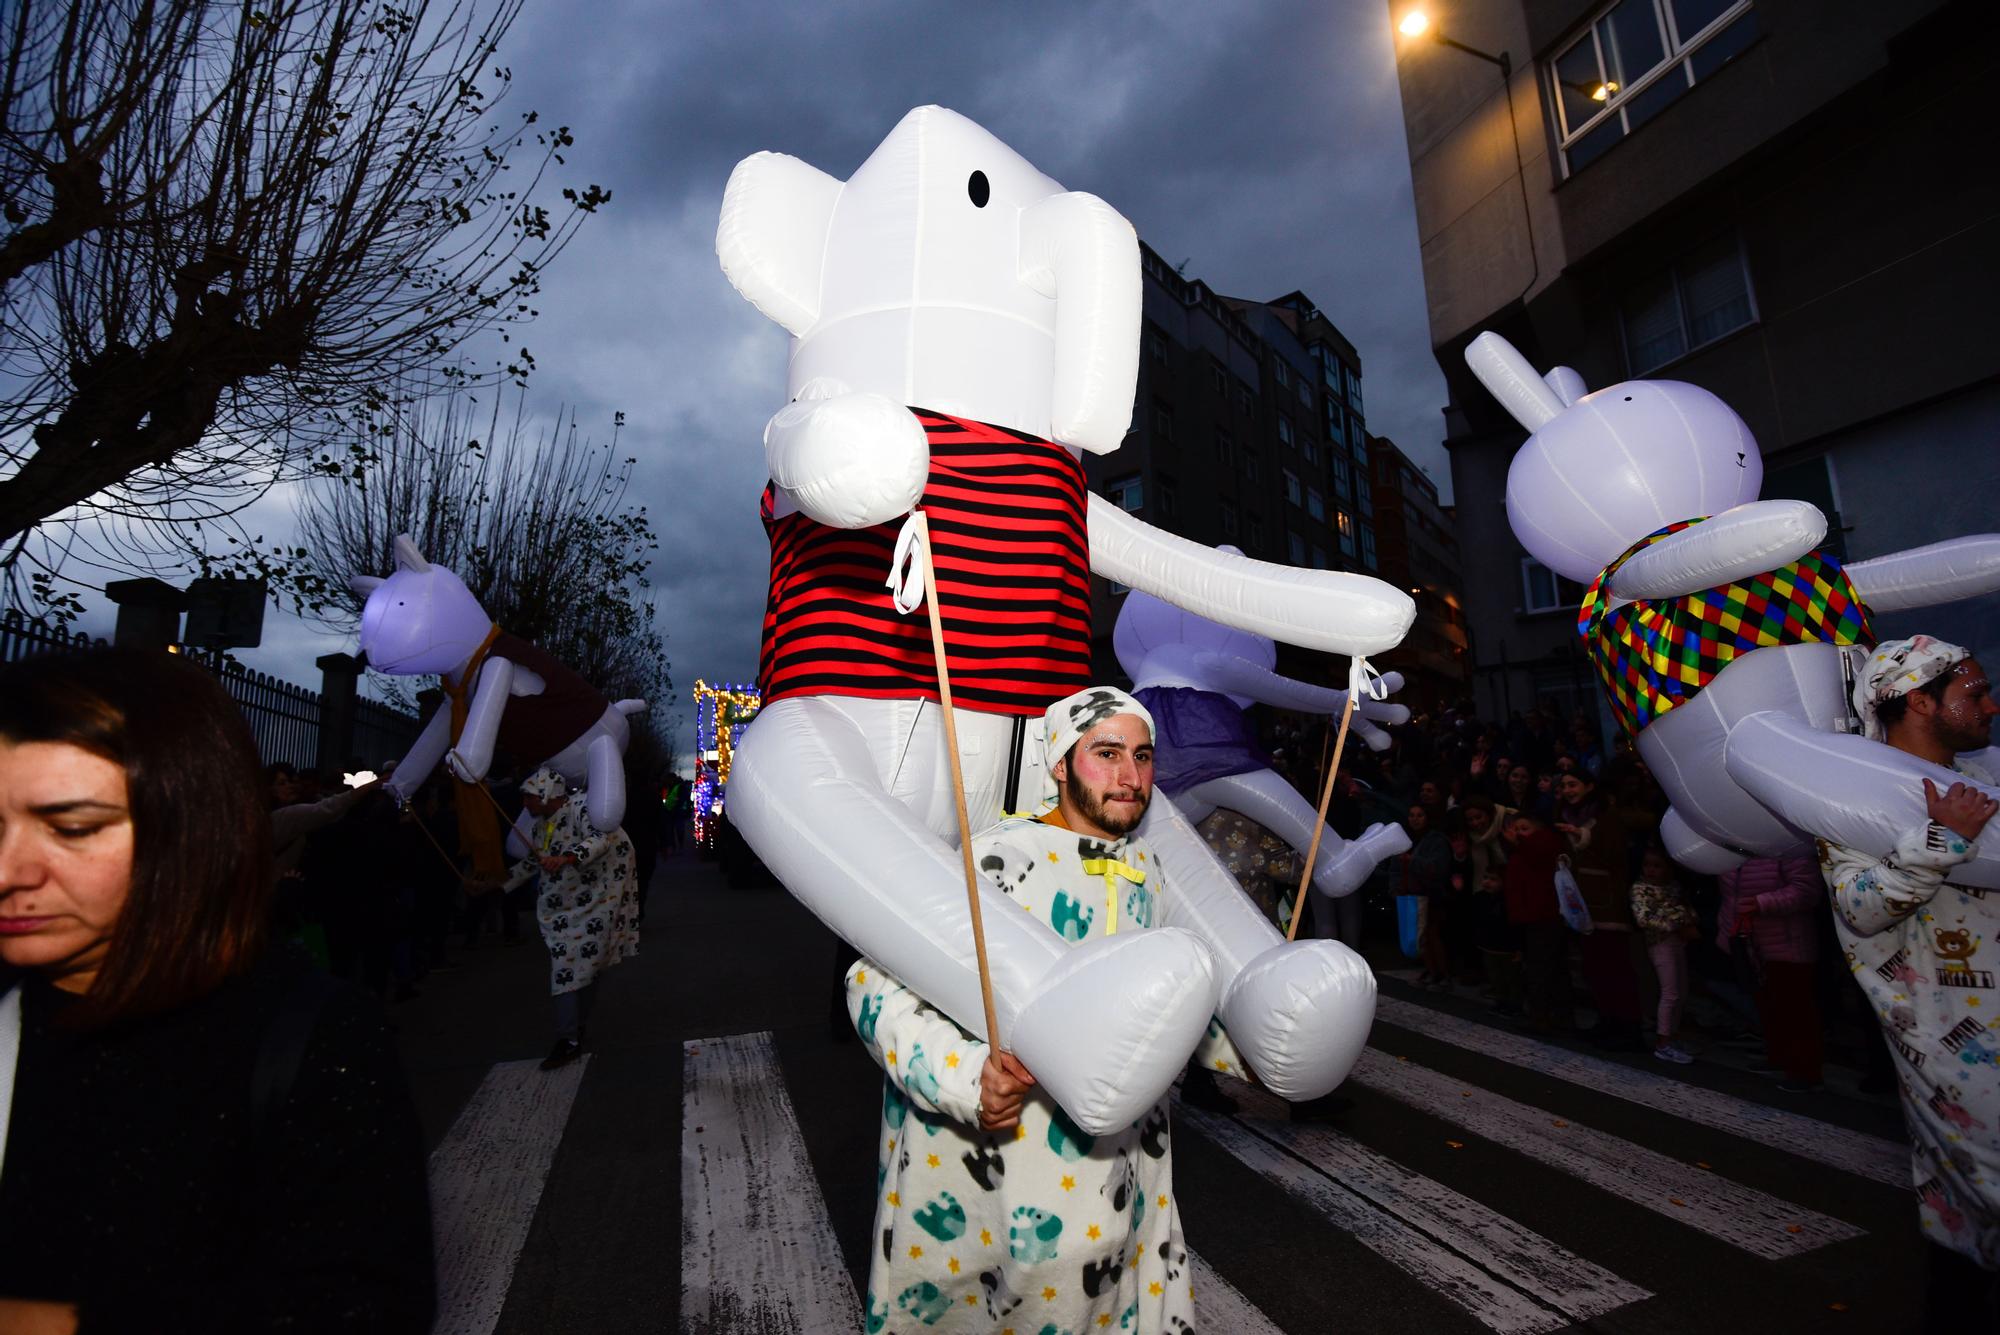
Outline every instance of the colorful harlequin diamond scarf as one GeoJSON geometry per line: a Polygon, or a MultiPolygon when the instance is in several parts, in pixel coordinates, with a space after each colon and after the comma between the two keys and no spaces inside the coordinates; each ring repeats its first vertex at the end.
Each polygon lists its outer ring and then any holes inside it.
{"type": "Polygon", "coordinates": [[[1670,524],[1636,543],[1598,574],[1582,603],[1577,627],[1621,725],[1632,735],[1693,696],[1736,657],[1759,647],[1809,643],[1848,645],[1872,642],[1868,611],[1855,592],[1839,560],[1816,550],[1791,563],[1737,582],[1669,600],[1644,601],[1611,608],[1610,578],[1630,557],[1666,537],[1702,521],[1693,519],[1670,524]]]}

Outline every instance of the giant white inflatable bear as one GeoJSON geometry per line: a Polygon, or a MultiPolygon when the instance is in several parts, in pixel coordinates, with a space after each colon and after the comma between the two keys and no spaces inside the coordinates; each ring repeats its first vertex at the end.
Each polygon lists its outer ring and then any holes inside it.
{"type": "MultiPolygon", "coordinates": [[[[1188,822],[1198,824],[1218,806],[1247,816],[1305,855],[1319,820],[1317,810],[1253,748],[1244,712],[1253,702],[1307,714],[1339,715],[1348,693],[1291,679],[1275,672],[1276,646],[1272,638],[1234,629],[1135,590],[1124,597],[1114,630],[1114,649],[1139,698],[1156,721],[1156,780],[1188,822]]],[[[1345,897],[1359,888],[1381,861],[1411,849],[1408,833],[1399,826],[1377,824],[1349,842],[1329,828],[1322,831],[1311,883],[1317,895],[1330,899],[1345,897]]],[[[1350,724],[1355,735],[1374,750],[1387,748],[1390,738],[1377,725],[1407,722],[1408,708],[1363,696],[1350,724]]],[[[1402,688],[1401,674],[1387,673],[1380,682],[1389,694],[1402,688]]],[[[1319,921],[1330,919],[1329,905],[1320,906],[1319,921]]]]}
{"type": "MultiPolygon", "coordinates": [[[[1675,859],[1697,870],[1722,871],[1750,856],[1779,856],[1821,837],[1885,857],[1901,833],[1926,821],[1921,778],[1947,785],[1963,777],[1849,732],[1853,644],[1867,639],[1862,604],[1877,613],[1943,603],[2000,589],[2000,535],[1971,535],[1842,567],[1817,549],[1828,527],[1824,515],[1807,501],[1757,500],[1764,470],[1757,444],[1737,414],[1710,392],[1682,382],[1634,380],[1589,393],[1575,371],[1559,366],[1542,378],[1506,340],[1488,331],[1472,341],[1464,355],[1476,376],[1531,434],[1510,465],[1506,501],[1511,528],[1532,556],[1561,575],[1593,587],[1581,623],[1617,711],[1634,727],[1639,752],[1673,803],[1662,829],[1675,859]]],[[[1967,885],[2000,888],[2000,839],[1952,877],[1967,885]]]]}
{"type": "MultiPolygon", "coordinates": [[[[898,615],[883,587],[901,519],[920,502],[931,523],[973,828],[995,820],[1011,780],[1030,796],[1042,792],[1040,741],[1020,725],[1089,681],[1088,572],[1093,571],[1244,629],[1342,655],[1378,653],[1400,642],[1415,614],[1407,595],[1367,577],[1283,568],[1225,554],[1150,528],[1085,490],[1079,452],[1117,449],[1133,416],[1142,283],[1133,227],[1100,198],[1065,190],[980,126],[944,108],[912,110],[846,182],[787,155],[757,153],[735,167],[723,203],[716,245],[725,274],[746,298],[793,335],[787,402],[765,429],[773,564],[761,675],[766,705],[733,762],[729,815],[782,882],[831,927],[975,1033],[984,1028],[926,620],[898,615]]],[[[1163,1093],[1215,1012],[1265,1084],[1286,1098],[1312,1098],[1336,1085],[1360,1051],[1373,1016],[1373,978],[1362,960],[1334,942],[1283,943],[1166,799],[1157,797],[1142,833],[1167,866],[1166,930],[1105,938],[1074,948],[989,887],[984,912],[1001,1037],[1081,1127],[1096,1134],[1129,1125],[1163,1093]]]]}

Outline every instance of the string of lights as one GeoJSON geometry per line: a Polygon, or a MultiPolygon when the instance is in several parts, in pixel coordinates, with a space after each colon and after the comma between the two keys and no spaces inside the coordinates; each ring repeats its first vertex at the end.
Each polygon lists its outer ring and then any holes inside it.
{"type": "Polygon", "coordinates": [[[712,685],[698,678],[693,687],[696,715],[696,746],[697,768],[692,797],[694,834],[698,849],[713,850],[716,822],[724,811],[724,796],[737,736],[761,708],[761,696],[755,685],[712,685]]]}

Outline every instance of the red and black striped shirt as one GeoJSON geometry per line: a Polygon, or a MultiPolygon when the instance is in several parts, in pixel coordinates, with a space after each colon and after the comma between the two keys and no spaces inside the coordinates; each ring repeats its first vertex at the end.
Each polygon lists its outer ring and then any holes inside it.
{"type": "MultiPolygon", "coordinates": [[[[927,513],[954,703],[986,713],[1039,716],[1048,704],[1089,685],[1091,660],[1085,477],[1080,461],[1062,446],[1005,428],[913,408],[929,436],[930,472],[919,506],[927,513]]],[[[927,613],[898,614],[885,584],[902,520],[853,531],[825,527],[800,512],[774,519],[773,491],[767,486],[761,508],[772,551],[770,587],[763,627],[759,685],[766,702],[790,695],[834,694],[875,698],[939,698],[927,613]]]]}

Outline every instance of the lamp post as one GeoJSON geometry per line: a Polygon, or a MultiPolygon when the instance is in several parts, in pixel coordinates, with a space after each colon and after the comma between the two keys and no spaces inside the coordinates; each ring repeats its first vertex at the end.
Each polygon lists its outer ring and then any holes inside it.
{"type": "Polygon", "coordinates": [[[1462,43],[1447,36],[1433,25],[1426,11],[1419,6],[1407,11],[1398,25],[1398,30],[1406,37],[1419,37],[1428,32],[1435,42],[1497,66],[1505,79],[1511,75],[1512,66],[1509,53],[1504,52],[1494,55],[1462,43]]]}
{"type": "MultiPolygon", "coordinates": [[[[1524,165],[1522,161],[1511,93],[1512,64],[1509,52],[1490,53],[1450,38],[1434,25],[1423,5],[1412,5],[1397,23],[1397,30],[1406,38],[1416,39],[1428,34],[1434,42],[1493,65],[1499,70],[1507,110],[1531,263],[1531,275],[1516,300],[1524,301],[1539,278],[1539,257],[1534,239],[1532,213],[1526,194],[1524,165]]],[[[1596,100],[1605,100],[1616,91],[1616,85],[1606,84],[1590,95],[1596,100]]]]}

